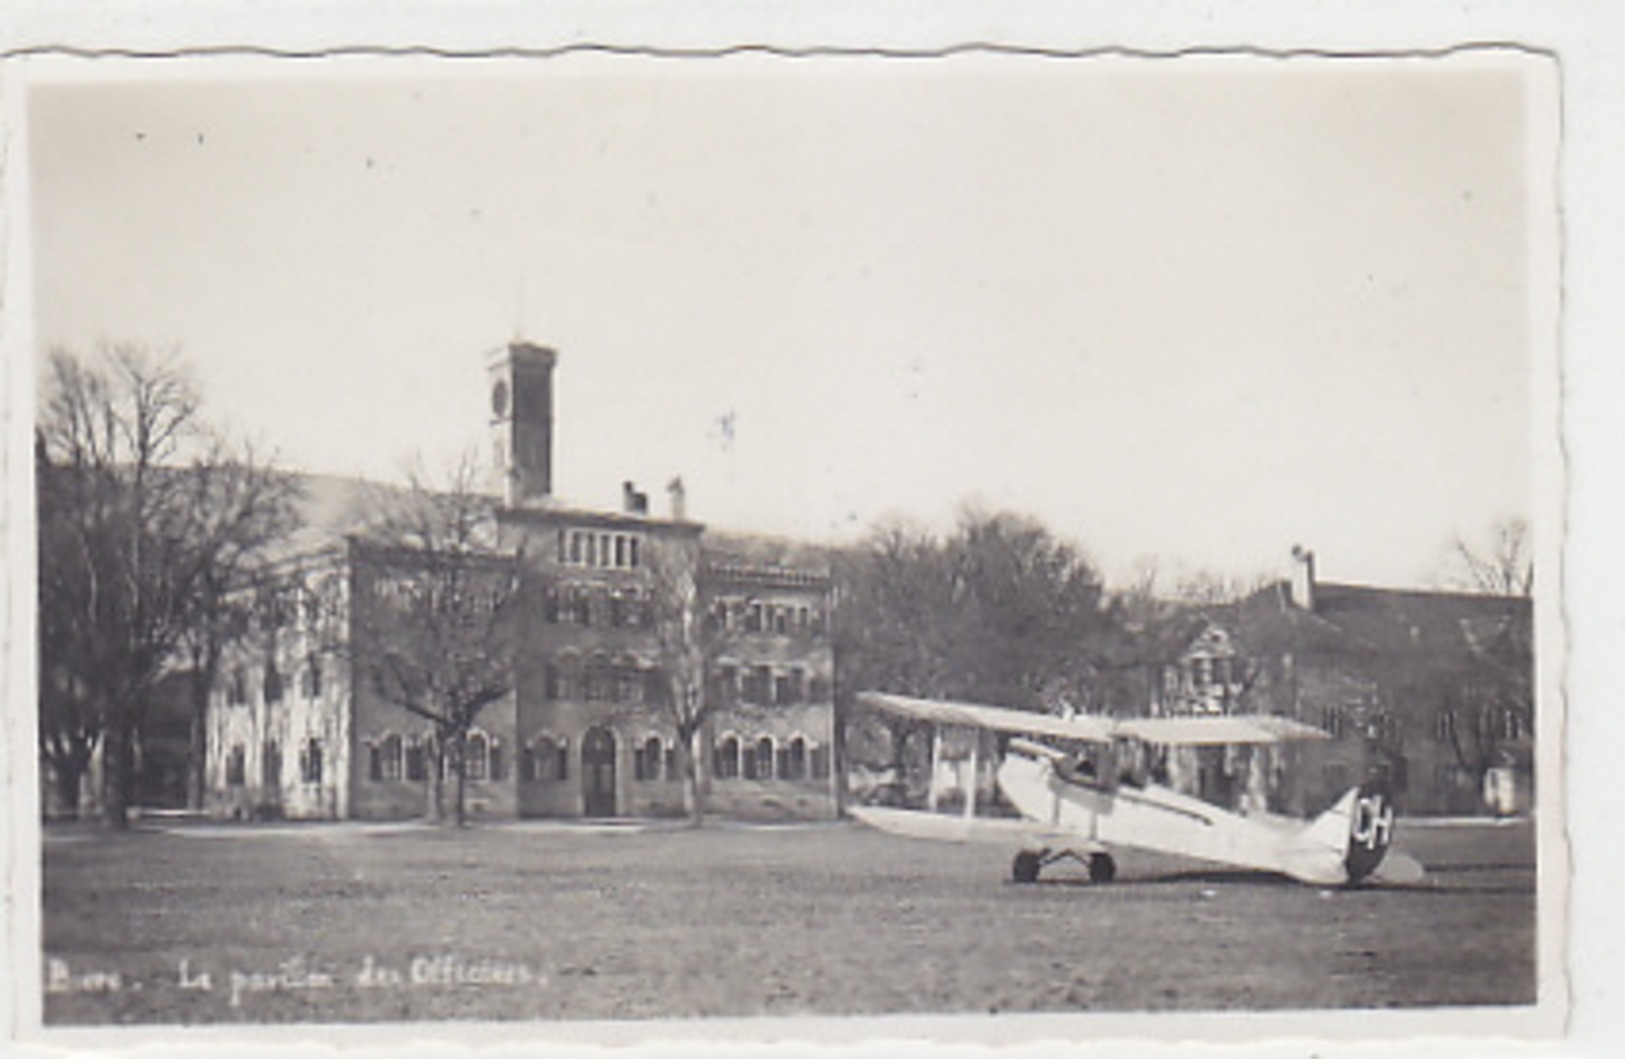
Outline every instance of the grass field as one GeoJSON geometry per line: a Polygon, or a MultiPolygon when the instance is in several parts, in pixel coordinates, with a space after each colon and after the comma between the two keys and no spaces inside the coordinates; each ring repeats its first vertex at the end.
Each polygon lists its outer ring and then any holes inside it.
{"type": "Polygon", "coordinates": [[[620,830],[517,824],[457,831],[407,827],[194,827],[116,835],[88,830],[47,833],[44,858],[45,1017],[47,1024],[650,1018],[769,1015],[1407,1006],[1529,1003],[1535,999],[1535,858],[1529,825],[1402,825],[1397,844],[1430,865],[1430,885],[1412,890],[1324,890],[1132,852],[1121,854],[1117,883],[1087,886],[1062,865],[1035,887],[1009,883],[1008,853],[895,839],[854,826],[620,830]]]}

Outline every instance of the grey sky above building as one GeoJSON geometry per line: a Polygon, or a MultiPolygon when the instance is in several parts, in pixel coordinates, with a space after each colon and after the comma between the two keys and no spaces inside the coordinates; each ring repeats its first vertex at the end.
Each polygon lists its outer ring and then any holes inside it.
{"type": "Polygon", "coordinates": [[[487,447],[486,356],[520,336],[559,349],[554,485],[567,501],[613,508],[627,478],[654,490],[681,473],[694,517],[725,527],[840,541],[894,515],[945,526],[962,500],[1034,513],[1090,550],[1110,577],[1125,578],[1142,558],[1245,575],[1284,569],[1293,542],[1313,545],[1327,579],[1412,585],[1438,576],[1452,537],[1532,512],[1531,378],[1549,369],[1530,353],[1530,188],[1526,86],[1516,70],[1480,61],[1188,59],[1179,62],[972,55],[933,60],[742,58],[715,62],[590,55],[506,63],[259,64],[34,88],[29,105],[36,349],[125,338],[179,348],[203,378],[211,410],[301,469],[392,478],[414,453],[432,464],[487,447]]]}

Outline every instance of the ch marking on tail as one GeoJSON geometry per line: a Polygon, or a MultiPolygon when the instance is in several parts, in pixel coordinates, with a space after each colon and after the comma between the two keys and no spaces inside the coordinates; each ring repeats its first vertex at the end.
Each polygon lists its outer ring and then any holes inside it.
{"type": "Polygon", "coordinates": [[[1356,803],[1351,834],[1353,840],[1369,850],[1385,850],[1390,844],[1394,820],[1394,811],[1380,792],[1359,796],[1356,803]]]}

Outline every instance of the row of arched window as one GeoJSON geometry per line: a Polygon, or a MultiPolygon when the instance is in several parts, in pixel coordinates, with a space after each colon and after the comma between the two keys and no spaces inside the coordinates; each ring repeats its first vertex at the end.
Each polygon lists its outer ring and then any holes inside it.
{"type": "Polygon", "coordinates": [[[584,663],[572,656],[544,665],[544,696],[549,701],[592,701],[637,704],[656,699],[654,686],[658,680],[658,673],[629,660],[612,660],[603,656],[595,656],[584,663]]]}
{"type": "MultiPolygon", "coordinates": [[[[368,762],[368,780],[376,782],[399,781],[424,781],[435,764],[433,740],[427,736],[403,736],[387,732],[383,737],[366,742],[368,762]]],[[[506,778],[506,767],[501,740],[478,729],[467,734],[463,745],[464,777],[470,781],[500,781],[506,778]]]]}
{"type": "MultiPolygon", "coordinates": [[[[321,696],[323,689],[323,670],[321,658],[315,654],[310,654],[298,672],[300,694],[306,700],[315,700],[321,696]]],[[[276,704],[283,700],[285,693],[285,681],[275,661],[267,661],[261,673],[261,695],[265,704],[276,704]]],[[[227,674],[225,682],[225,701],[228,706],[246,705],[249,700],[249,686],[248,669],[238,665],[227,674]]]]}
{"type": "Polygon", "coordinates": [[[776,743],[771,736],[763,736],[752,742],[744,742],[737,736],[729,734],[721,738],[713,748],[713,775],[719,779],[773,780],[798,781],[806,778],[827,779],[830,773],[829,747],[812,744],[799,735],[784,743],[776,743]]]}
{"type": "MultiPolygon", "coordinates": [[[[829,747],[811,743],[800,735],[781,743],[766,735],[748,743],[732,733],[722,737],[713,748],[713,774],[717,779],[778,780],[828,779],[830,772],[829,747]]],[[[369,781],[425,781],[434,762],[431,739],[390,733],[366,743],[369,781]]],[[[570,740],[543,735],[523,745],[518,758],[519,781],[530,783],[565,782],[571,779],[570,740]]],[[[656,735],[632,746],[634,780],[642,782],[677,781],[682,777],[677,746],[656,735]]],[[[507,775],[501,740],[477,730],[470,733],[464,744],[465,774],[470,781],[502,781],[507,775]]],[[[319,746],[316,751],[316,781],[320,781],[319,746]]]]}
{"type": "Polygon", "coordinates": [[[547,622],[595,627],[622,628],[641,628],[651,626],[652,606],[646,593],[636,588],[616,588],[587,584],[566,583],[544,587],[542,598],[543,617],[547,622]]]}
{"type": "Polygon", "coordinates": [[[824,614],[821,608],[801,602],[768,601],[751,598],[723,598],[713,601],[707,611],[705,620],[708,630],[719,632],[765,633],[784,635],[823,635],[825,626],[824,614]]]}
{"type": "Polygon", "coordinates": [[[743,665],[724,661],[710,673],[709,694],[715,703],[726,706],[741,703],[757,705],[790,705],[828,702],[831,692],[828,680],[800,666],[743,665]]]}
{"type": "MultiPolygon", "coordinates": [[[[299,782],[317,786],[323,782],[324,752],[321,739],[309,736],[299,746],[299,782]]],[[[281,752],[276,740],[268,740],[261,749],[261,787],[274,788],[281,786],[281,752]]],[[[225,761],[225,785],[230,786],[243,786],[246,780],[246,747],[239,742],[229,749],[225,761]]]]}

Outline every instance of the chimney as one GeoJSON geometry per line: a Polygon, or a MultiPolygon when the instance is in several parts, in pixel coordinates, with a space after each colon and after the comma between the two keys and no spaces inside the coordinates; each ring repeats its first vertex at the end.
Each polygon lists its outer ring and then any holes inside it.
{"type": "Polygon", "coordinates": [[[668,483],[666,488],[669,496],[671,519],[676,522],[686,521],[686,492],[681,476],[676,476],[668,483]]]}
{"type": "Polygon", "coordinates": [[[1315,605],[1315,556],[1313,552],[1299,545],[1294,545],[1291,554],[1293,562],[1290,584],[1291,604],[1313,613],[1315,605]]]}
{"type": "Polygon", "coordinates": [[[648,498],[645,493],[637,491],[632,481],[623,481],[623,509],[626,513],[636,515],[646,515],[648,511],[648,498]]]}

